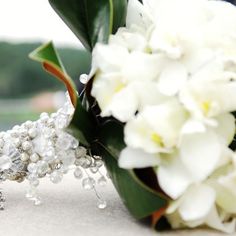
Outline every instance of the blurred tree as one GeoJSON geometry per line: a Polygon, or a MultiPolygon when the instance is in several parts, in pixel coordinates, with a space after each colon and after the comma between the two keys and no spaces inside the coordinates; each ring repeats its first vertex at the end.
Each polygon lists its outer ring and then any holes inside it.
{"type": "MultiPolygon", "coordinates": [[[[45,90],[54,91],[63,88],[63,85],[46,73],[38,63],[33,61],[28,58],[28,54],[40,45],[36,43],[30,44],[11,44],[2,42],[0,45],[0,98],[15,97],[21,97],[30,96],[38,92],[45,90]]],[[[69,48],[62,48],[58,50],[64,65],[67,70],[68,74],[78,83],[79,77],[80,74],[89,72],[91,61],[91,55],[87,52],[81,49],[81,50],[69,48]]]]}

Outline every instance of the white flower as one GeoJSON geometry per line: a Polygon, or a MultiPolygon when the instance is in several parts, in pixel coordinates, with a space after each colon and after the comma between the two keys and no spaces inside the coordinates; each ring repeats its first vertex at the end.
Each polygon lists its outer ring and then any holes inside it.
{"type": "Polygon", "coordinates": [[[169,206],[166,213],[167,218],[173,228],[187,227],[193,228],[198,226],[202,226],[206,225],[223,232],[230,233],[234,232],[235,230],[236,223],[235,219],[232,220],[228,218],[228,216],[222,209],[218,210],[215,205],[216,196],[216,192],[213,188],[206,184],[198,184],[192,186],[187,190],[183,196],[176,201],[172,202],[169,206]]]}
{"type": "MultiPolygon", "coordinates": [[[[230,114],[220,116],[217,120],[218,122],[218,126],[214,128],[207,128],[204,132],[198,133],[189,133],[181,135],[179,143],[177,141],[178,149],[163,149],[163,146],[160,146],[160,139],[162,142],[162,136],[158,136],[158,142],[153,142],[151,136],[159,127],[152,126],[152,129],[146,127],[148,121],[143,120],[138,126],[133,125],[131,120],[127,125],[126,131],[126,142],[128,146],[122,153],[119,160],[120,167],[129,169],[134,168],[140,168],[150,166],[158,166],[157,171],[157,176],[160,186],[167,195],[174,199],[176,199],[182,195],[191,184],[203,181],[209,177],[219,166],[224,164],[225,162],[225,155],[228,155],[228,150],[227,145],[232,141],[235,128],[235,120],[230,114]],[[144,153],[140,151],[140,158],[138,152],[140,148],[146,152],[146,158],[144,153]],[[172,151],[172,153],[163,155],[162,152],[172,151]],[[153,156],[149,155],[153,152],[153,156]],[[131,122],[131,128],[129,126],[131,122]]],[[[149,118],[155,120],[155,116],[152,114],[149,118]]],[[[160,121],[160,125],[163,129],[162,123],[160,121]]]]}
{"type": "Polygon", "coordinates": [[[235,225],[235,220],[229,221],[229,216],[236,213],[236,205],[234,201],[236,194],[235,188],[236,180],[236,162],[232,151],[229,147],[235,135],[235,119],[231,112],[236,112],[236,8],[232,5],[222,1],[208,0],[143,0],[143,5],[137,0],[129,0],[126,27],[120,28],[115,35],[110,36],[108,45],[98,44],[94,49],[92,71],[95,75],[92,90],[92,94],[98,102],[103,117],[112,116],[125,124],[124,133],[124,139],[127,146],[122,150],[118,161],[120,167],[128,169],[153,167],[156,172],[158,182],[162,190],[173,200],[166,213],[172,227],[193,227],[204,225],[226,232],[232,232],[235,225]]]}
{"type": "Polygon", "coordinates": [[[95,76],[91,93],[96,99],[102,111],[101,116],[110,116],[112,115],[120,121],[125,122],[132,118],[136,111],[141,110],[144,104],[154,103],[150,101],[151,93],[153,96],[151,100],[157,101],[163,97],[160,93],[157,85],[152,82],[158,75],[158,67],[161,67],[161,63],[157,63],[161,61],[160,56],[147,54],[139,52],[128,53],[127,49],[114,45],[105,45],[97,44],[94,53],[93,70],[97,70],[97,74],[95,76]]]}
{"type": "Polygon", "coordinates": [[[145,52],[148,50],[148,46],[147,39],[142,33],[136,31],[135,29],[129,30],[125,28],[120,28],[116,34],[117,35],[111,35],[109,39],[109,44],[119,45],[122,46],[130,51],[141,51],[145,52]]]}
{"type": "Polygon", "coordinates": [[[179,139],[179,134],[182,127],[187,118],[187,114],[181,105],[177,101],[173,99],[162,104],[154,106],[148,106],[140,113],[134,118],[127,123],[125,129],[125,141],[128,146],[134,148],[140,148],[149,153],[168,152],[172,151],[173,148],[177,146],[179,139]]]}
{"type": "Polygon", "coordinates": [[[224,113],[236,111],[236,82],[224,82],[218,81],[206,82],[208,81],[202,82],[195,81],[187,84],[185,88],[180,92],[180,99],[186,108],[192,115],[194,119],[199,120],[203,122],[208,120],[208,122],[212,118],[224,113]]]}

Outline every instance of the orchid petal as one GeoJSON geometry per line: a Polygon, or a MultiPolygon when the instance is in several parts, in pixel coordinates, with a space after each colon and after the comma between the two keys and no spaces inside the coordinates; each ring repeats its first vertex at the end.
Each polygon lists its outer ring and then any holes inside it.
{"type": "Polygon", "coordinates": [[[206,220],[206,225],[210,226],[211,228],[219,230],[226,233],[233,233],[235,230],[236,224],[236,220],[234,219],[227,223],[223,223],[220,217],[218,212],[217,211],[216,207],[213,207],[211,211],[206,220]]]}
{"type": "Polygon", "coordinates": [[[202,184],[198,186],[194,186],[188,190],[186,194],[183,196],[183,200],[179,208],[179,212],[181,216],[184,221],[194,221],[199,220],[206,217],[209,213],[214,204],[215,200],[215,192],[211,187],[202,184]]]}
{"type": "Polygon", "coordinates": [[[127,12],[126,24],[127,28],[131,28],[133,25],[137,25],[142,28],[144,32],[146,31],[148,27],[152,24],[151,17],[149,13],[144,7],[138,0],[129,0],[127,12]]]}
{"type": "Polygon", "coordinates": [[[222,148],[222,144],[216,134],[210,131],[207,131],[203,133],[187,134],[182,136],[180,147],[180,156],[183,163],[188,170],[192,173],[196,180],[203,180],[209,176],[215,168],[221,156],[222,148]]]}
{"type": "Polygon", "coordinates": [[[187,71],[183,64],[175,62],[176,63],[172,63],[165,68],[163,70],[159,78],[159,87],[161,92],[166,95],[172,96],[176,94],[181,88],[185,83],[187,80],[187,71]]]}
{"type": "Polygon", "coordinates": [[[168,162],[164,164],[164,163],[158,167],[157,172],[158,181],[162,190],[173,199],[176,199],[182,195],[190,184],[194,181],[191,177],[191,173],[189,173],[181,162],[178,156],[171,155],[169,162],[168,162]]]}
{"type": "Polygon", "coordinates": [[[160,159],[159,155],[155,155],[149,154],[145,152],[140,149],[124,148],[121,152],[118,163],[121,168],[129,169],[138,168],[145,168],[149,167],[156,166],[160,163],[160,159]]]}
{"type": "Polygon", "coordinates": [[[233,115],[228,113],[226,113],[217,117],[216,120],[218,124],[217,127],[214,128],[214,130],[224,141],[227,146],[232,142],[235,134],[236,127],[235,123],[235,119],[233,115]]]}
{"type": "Polygon", "coordinates": [[[114,95],[111,100],[108,106],[101,112],[101,116],[105,117],[108,116],[113,116],[117,119],[122,122],[126,122],[131,119],[134,115],[138,108],[138,101],[134,91],[128,86],[127,86],[119,92],[114,95]]]}

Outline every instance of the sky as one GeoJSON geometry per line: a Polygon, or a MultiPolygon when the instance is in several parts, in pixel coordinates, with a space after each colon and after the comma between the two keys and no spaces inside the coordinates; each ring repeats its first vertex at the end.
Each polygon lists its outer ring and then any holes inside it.
{"type": "Polygon", "coordinates": [[[22,42],[35,41],[47,42],[51,40],[57,45],[64,46],[71,46],[82,47],[79,41],[60,18],[54,11],[51,7],[47,0],[0,0],[0,41],[22,42]]]}

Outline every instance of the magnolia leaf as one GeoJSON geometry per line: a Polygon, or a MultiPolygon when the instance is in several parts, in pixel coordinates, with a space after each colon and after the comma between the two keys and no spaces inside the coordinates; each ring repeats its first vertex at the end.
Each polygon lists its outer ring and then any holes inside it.
{"type": "Polygon", "coordinates": [[[114,0],[110,2],[113,4],[113,22],[112,33],[116,33],[118,29],[119,28],[124,26],[126,21],[127,9],[127,0],[114,0]]]}
{"type": "Polygon", "coordinates": [[[44,69],[51,74],[60,80],[64,83],[67,89],[70,96],[71,101],[74,106],[76,106],[77,100],[77,92],[76,87],[73,81],[70,77],[66,72],[56,51],[52,42],[46,43],[48,44],[43,45],[32,52],[29,56],[30,58],[39,62],[42,63],[44,69]]]}
{"type": "Polygon", "coordinates": [[[53,44],[50,42],[42,46],[37,49],[30,54],[30,58],[31,58],[42,63],[45,70],[53,75],[63,82],[66,86],[70,96],[72,102],[75,107],[74,115],[70,125],[67,129],[85,146],[90,146],[89,141],[93,139],[91,136],[93,132],[92,123],[92,119],[88,112],[84,109],[81,103],[80,99],[77,95],[77,91],[73,81],[68,75],[65,70],[54,48],[53,44]]]}
{"type": "Polygon", "coordinates": [[[91,0],[49,0],[50,3],[54,9],[70,28],[80,40],[85,47],[86,48],[91,51],[97,42],[107,43],[110,34],[118,29],[118,27],[123,26],[125,23],[127,4],[127,0],[101,0],[97,1],[91,0]]]}
{"type": "Polygon", "coordinates": [[[167,197],[150,188],[141,181],[137,176],[134,171],[130,170],[121,169],[118,165],[118,159],[120,151],[125,147],[123,133],[123,125],[115,121],[110,121],[101,126],[99,137],[99,145],[95,148],[99,149],[100,153],[104,160],[109,173],[114,184],[118,192],[124,203],[134,217],[138,219],[142,219],[149,216],[158,211],[159,213],[159,219],[164,214],[164,210],[160,211],[160,209],[166,209],[168,202],[167,197]]]}
{"type": "Polygon", "coordinates": [[[68,129],[73,135],[75,137],[81,142],[84,146],[89,147],[93,141],[94,140],[95,132],[93,116],[83,107],[81,102],[80,99],[78,99],[76,108],[74,114],[74,115],[68,129]]]}
{"type": "Polygon", "coordinates": [[[134,217],[138,219],[142,219],[151,215],[155,212],[161,209],[166,208],[167,204],[167,200],[160,196],[156,193],[145,188],[132,171],[125,170],[118,167],[118,163],[116,159],[117,157],[114,158],[111,153],[110,153],[105,149],[101,147],[100,152],[105,162],[107,169],[115,187],[124,203],[134,217]]]}

